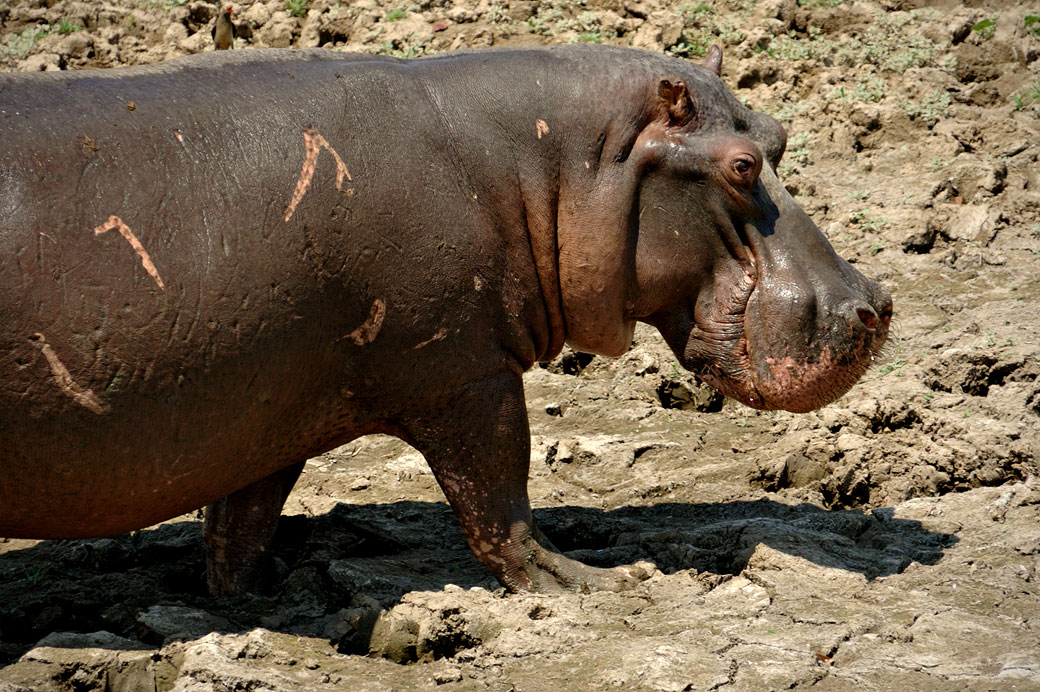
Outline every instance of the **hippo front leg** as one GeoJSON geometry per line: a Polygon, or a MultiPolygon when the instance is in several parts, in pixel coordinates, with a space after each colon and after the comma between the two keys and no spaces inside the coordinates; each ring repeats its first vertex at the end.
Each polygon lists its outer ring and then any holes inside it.
{"type": "Polygon", "coordinates": [[[259,480],[207,506],[204,524],[204,539],[206,551],[208,589],[212,595],[236,595],[255,588],[265,559],[271,545],[283,505],[305,466],[300,462],[259,480]]]}
{"type": "Polygon", "coordinates": [[[629,588],[649,576],[642,569],[632,566],[604,569],[591,567],[561,555],[535,525],[527,493],[530,452],[530,437],[521,374],[506,372],[467,384],[433,418],[427,417],[409,428],[417,446],[426,458],[457,517],[472,551],[508,589],[515,591],[602,590],[620,590],[629,588]]]}

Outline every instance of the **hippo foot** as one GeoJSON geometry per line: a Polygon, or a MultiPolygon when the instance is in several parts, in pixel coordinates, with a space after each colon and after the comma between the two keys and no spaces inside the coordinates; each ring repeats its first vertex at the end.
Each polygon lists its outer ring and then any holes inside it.
{"type": "Polygon", "coordinates": [[[618,566],[611,568],[603,568],[593,567],[546,549],[532,540],[535,548],[528,553],[529,557],[524,570],[528,583],[524,585],[505,584],[513,590],[546,593],[568,591],[586,593],[593,591],[624,591],[632,588],[650,577],[655,566],[648,563],[618,566]]]}

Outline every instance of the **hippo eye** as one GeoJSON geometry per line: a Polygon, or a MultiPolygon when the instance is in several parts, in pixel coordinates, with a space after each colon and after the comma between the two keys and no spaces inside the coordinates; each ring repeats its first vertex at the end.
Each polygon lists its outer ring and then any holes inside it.
{"type": "Polygon", "coordinates": [[[733,169],[737,176],[743,180],[748,181],[753,178],[755,170],[755,160],[748,156],[740,156],[733,161],[733,169]]]}

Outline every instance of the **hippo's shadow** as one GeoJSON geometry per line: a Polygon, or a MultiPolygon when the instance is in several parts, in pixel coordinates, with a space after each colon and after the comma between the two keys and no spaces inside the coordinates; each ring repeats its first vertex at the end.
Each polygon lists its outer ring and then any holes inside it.
{"type": "MultiPolygon", "coordinates": [[[[11,663],[51,632],[112,632],[108,643],[84,639],[82,646],[125,649],[140,643],[155,648],[175,638],[195,638],[211,632],[244,632],[256,627],[335,640],[342,652],[365,653],[376,611],[395,605],[406,592],[442,589],[446,584],[494,589],[499,585],[469,551],[450,509],[443,503],[401,502],[369,505],[338,505],[324,516],[283,516],[277,535],[269,575],[259,593],[233,598],[212,598],[206,593],[200,521],[184,521],[107,539],[76,541],[50,541],[0,555],[0,665],[11,663]]],[[[956,537],[927,529],[917,521],[893,518],[891,510],[827,511],[808,504],[792,506],[766,500],[715,504],[662,504],[605,511],[577,506],[534,510],[539,526],[558,548],[587,563],[606,566],[648,559],[666,574],[686,569],[724,574],[740,574],[760,543],[811,563],[865,575],[868,579],[900,572],[913,562],[934,565],[956,537]]],[[[61,644],[74,649],[75,637],[61,644]]]]}

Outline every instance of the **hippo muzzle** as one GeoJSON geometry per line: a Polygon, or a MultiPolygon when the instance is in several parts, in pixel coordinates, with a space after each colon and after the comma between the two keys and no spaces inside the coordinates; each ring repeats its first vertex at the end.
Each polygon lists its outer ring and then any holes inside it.
{"type": "Polygon", "coordinates": [[[838,256],[810,218],[801,210],[768,167],[760,178],[753,198],[763,217],[748,222],[744,229],[757,275],[744,312],[744,337],[738,347],[744,351],[735,355],[746,362],[746,376],[735,383],[712,383],[754,408],[807,412],[824,405],[843,395],[865,372],[887,339],[892,312],[892,299],[886,288],[870,280],[838,256]]]}

